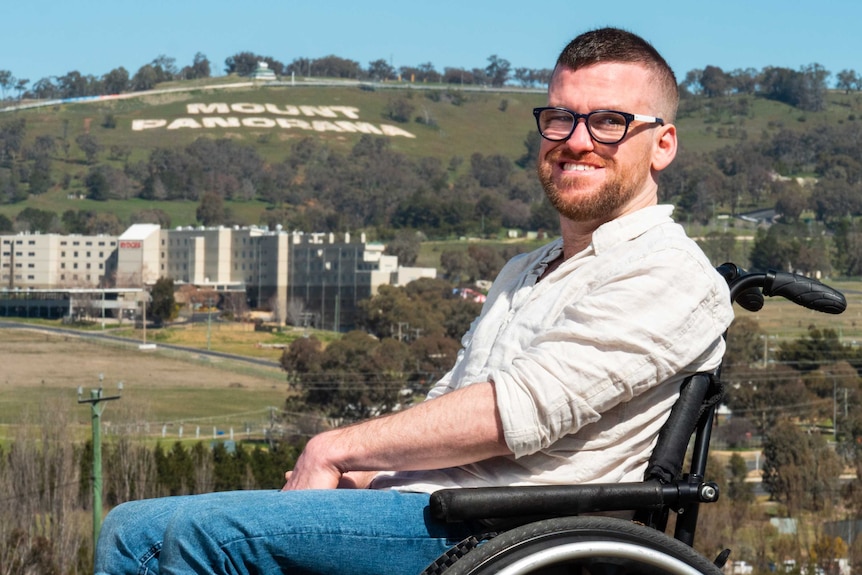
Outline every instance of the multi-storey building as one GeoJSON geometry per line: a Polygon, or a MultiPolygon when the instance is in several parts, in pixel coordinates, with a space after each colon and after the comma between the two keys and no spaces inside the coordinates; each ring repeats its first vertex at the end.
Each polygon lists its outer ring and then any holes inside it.
{"type": "Polygon", "coordinates": [[[4,287],[13,288],[52,288],[103,287],[110,283],[116,264],[117,236],[91,236],[47,234],[20,234],[12,236],[0,236],[0,278],[4,287]]]}
{"type": "Polygon", "coordinates": [[[340,330],[355,326],[358,302],[376,294],[380,285],[403,285],[420,277],[436,277],[434,268],[406,268],[398,265],[397,257],[384,254],[384,245],[367,243],[364,235],[309,234],[256,227],[229,227],[163,229],[153,224],[134,224],[119,236],[65,236],[54,234],[23,234],[0,237],[2,248],[0,267],[5,292],[30,289],[114,288],[130,290],[152,285],[161,277],[170,277],[179,285],[191,285],[223,292],[243,293],[250,307],[271,309],[277,321],[340,330]]]}

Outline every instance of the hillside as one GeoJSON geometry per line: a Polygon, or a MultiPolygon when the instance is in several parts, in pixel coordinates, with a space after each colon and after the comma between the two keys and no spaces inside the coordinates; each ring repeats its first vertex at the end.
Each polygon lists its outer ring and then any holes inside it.
{"type": "MultiPolygon", "coordinates": [[[[67,210],[110,211],[122,219],[144,208],[161,208],[170,214],[173,225],[195,224],[196,203],[147,201],[139,199],[104,202],[69,198],[86,196],[84,180],[92,165],[75,141],[81,134],[91,134],[100,149],[92,162],[122,168],[126,162],[146,161],[154,148],[184,147],[200,137],[223,138],[253,146],[266,162],[284,161],[289,144],[309,135],[337,151],[348,152],[366,129],[384,135],[393,150],[414,159],[433,157],[450,167],[450,179],[466,171],[472,154],[500,154],[514,161],[524,156],[526,136],[535,129],[531,109],[546,102],[543,90],[456,89],[445,86],[406,86],[402,84],[255,84],[210,80],[217,88],[203,86],[198,82],[176,82],[153,93],[54,105],[24,110],[0,110],[0,126],[20,118],[26,122],[25,148],[44,135],[59,142],[51,164],[53,186],[45,193],[14,204],[0,205],[0,213],[12,219],[27,206],[61,213],[67,210]],[[353,132],[343,130],[344,121],[353,125],[353,132]],[[452,158],[459,158],[461,163],[449,164],[452,158]]],[[[862,95],[829,92],[824,112],[808,113],[780,103],[753,96],[718,98],[692,97],[683,101],[678,122],[682,150],[698,153],[773,136],[783,129],[807,129],[821,125],[836,125],[862,117],[862,95]]],[[[232,202],[233,215],[248,223],[257,223],[263,201],[232,202]]]]}

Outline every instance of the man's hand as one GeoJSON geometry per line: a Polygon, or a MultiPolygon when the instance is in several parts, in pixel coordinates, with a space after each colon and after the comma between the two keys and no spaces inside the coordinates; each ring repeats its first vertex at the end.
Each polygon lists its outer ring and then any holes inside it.
{"type": "MultiPolygon", "coordinates": [[[[367,489],[373,478],[379,473],[375,471],[370,471],[366,472],[352,472],[344,473],[340,478],[336,487],[339,489],[367,489]]],[[[282,490],[285,491],[296,489],[303,489],[304,487],[295,486],[291,481],[294,471],[287,471],[285,474],[286,483],[282,490]]]]}
{"type": "Polygon", "coordinates": [[[328,431],[310,439],[292,471],[286,473],[284,490],[307,489],[366,488],[377,471],[410,471],[451,467],[511,453],[505,443],[500,419],[497,411],[493,383],[474,384],[421,403],[408,409],[356,424],[328,431]]]}
{"type": "Polygon", "coordinates": [[[286,483],[282,490],[317,489],[334,489],[339,487],[345,472],[326,459],[327,450],[325,446],[328,434],[324,433],[313,438],[308,443],[305,449],[297,460],[293,470],[285,473],[286,483]]]}

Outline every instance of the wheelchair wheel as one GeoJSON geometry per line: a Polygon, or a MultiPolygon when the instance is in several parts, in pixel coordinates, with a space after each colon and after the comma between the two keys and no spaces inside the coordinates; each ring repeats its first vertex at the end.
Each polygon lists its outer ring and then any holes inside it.
{"type": "Polygon", "coordinates": [[[481,545],[456,561],[444,571],[445,575],[699,575],[721,575],[721,570],[690,547],[656,530],[624,520],[604,517],[568,517],[540,521],[507,531],[481,545]]]}

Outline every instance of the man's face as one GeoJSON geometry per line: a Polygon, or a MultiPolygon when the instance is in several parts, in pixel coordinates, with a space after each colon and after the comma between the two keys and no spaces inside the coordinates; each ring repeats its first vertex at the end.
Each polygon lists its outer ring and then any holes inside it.
{"type": "MultiPolygon", "coordinates": [[[[589,135],[584,120],[580,119],[572,136],[567,141],[555,142],[542,139],[538,162],[538,174],[549,199],[561,215],[575,222],[593,222],[597,225],[649,204],[655,203],[656,187],[651,171],[657,140],[657,125],[633,121],[625,138],[616,145],[597,144],[589,135]]],[[[609,63],[595,65],[574,71],[562,67],[556,70],[549,86],[549,106],[564,107],[576,113],[587,113],[597,110],[614,110],[628,113],[660,116],[659,93],[651,82],[651,75],[643,66],[632,64],[609,63]]]]}

